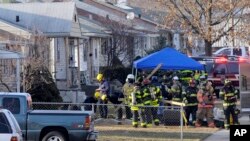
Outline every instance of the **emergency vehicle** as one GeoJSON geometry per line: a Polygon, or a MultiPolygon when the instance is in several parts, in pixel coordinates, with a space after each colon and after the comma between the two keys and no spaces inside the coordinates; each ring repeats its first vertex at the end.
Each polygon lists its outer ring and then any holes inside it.
{"type": "Polygon", "coordinates": [[[237,56],[225,56],[207,57],[204,56],[200,57],[190,57],[204,65],[204,70],[206,71],[207,75],[207,80],[211,82],[213,86],[217,97],[219,97],[219,93],[220,89],[224,86],[224,81],[226,78],[230,80],[239,93],[239,89],[240,71],[239,63],[246,61],[245,59],[237,56]]]}

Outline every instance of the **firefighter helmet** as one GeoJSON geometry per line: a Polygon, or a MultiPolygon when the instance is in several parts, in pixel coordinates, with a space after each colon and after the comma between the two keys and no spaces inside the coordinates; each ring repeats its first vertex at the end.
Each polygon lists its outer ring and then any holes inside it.
{"type": "Polygon", "coordinates": [[[179,80],[178,76],[174,76],[173,79],[174,80],[179,80]]]}
{"type": "Polygon", "coordinates": [[[135,79],[134,75],[132,74],[128,74],[127,77],[127,79],[135,79]]]}
{"type": "Polygon", "coordinates": [[[103,79],[103,74],[99,73],[96,78],[98,81],[102,81],[103,79]]]}

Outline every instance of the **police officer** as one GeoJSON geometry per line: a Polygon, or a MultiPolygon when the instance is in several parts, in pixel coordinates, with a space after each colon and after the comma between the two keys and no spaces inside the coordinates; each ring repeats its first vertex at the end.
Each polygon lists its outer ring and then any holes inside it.
{"type": "Polygon", "coordinates": [[[126,79],[126,83],[124,84],[122,89],[124,96],[125,111],[126,119],[131,119],[132,115],[129,105],[130,104],[129,102],[131,98],[131,94],[134,90],[134,80],[135,78],[133,74],[128,74],[126,79]]]}
{"type": "Polygon", "coordinates": [[[196,128],[197,127],[200,127],[202,123],[204,118],[206,118],[207,119],[208,127],[214,128],[215,127],[213,117],[214,98],[214,91],[211,82],[207,81],[209,82],[204,83],[202,87],[199,90],[197,94],[198,106],[197,115],[197,119],[195,123],[196,128]]]}
{"type": "Polygon", "coordinates": [[[99,83],[99,88],[95,91],[99,91],[101,96],[100,97],[100,105],[99,107],[101,118],[107,118],[108,113],[108,109],[107,105],[104,105],[108,103],[108,99],[110,88],[108,81],[104,79],[104,78],[103,74],[99,73],[96,78],[97,79],[99,83]]]}
{"type": "MultiPolygon", "coordinates": [[[[187,87],[183,93],[183,103],[187,104],[186,105],[184,108],[185,112],[185,114],[187,121],[189,121],[190,114],[192,114],[192,123],[189,125],[195,125],[196,118],[197,106],[198,105],[197,96],[198,88],[196,87],[196,83],[194,79],[191,79],[189,82],[189,86],[187,87]]],[[[186,123],[188,124],[190,123],[186,123]]]]}
{"type": "Polygon", "coordinates": [[[237,92],[239,92],[235,89],[230,80],[226,79],[224,83],[224,87],[221,89],[220,94],[220,95],[223,100],[223,106],[225,117],[224,127],[227,129],[229,129],[230,123],[230,113],[232,116],[233,120],[233,124],[235,125],[239,124],[238,119],[238,115],[236,113],[236,108],[237,96],[237,92]]]}

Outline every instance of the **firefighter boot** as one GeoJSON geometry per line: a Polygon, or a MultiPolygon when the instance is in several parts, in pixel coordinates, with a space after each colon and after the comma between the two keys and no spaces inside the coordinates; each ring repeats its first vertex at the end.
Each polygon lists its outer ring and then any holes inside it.
{"type": "Polygon", "coordinates": [[[215,128],[215,126],[214,122],[210,122],[209,124],[208,122],[208,127],[213,128],[215,128]]]}

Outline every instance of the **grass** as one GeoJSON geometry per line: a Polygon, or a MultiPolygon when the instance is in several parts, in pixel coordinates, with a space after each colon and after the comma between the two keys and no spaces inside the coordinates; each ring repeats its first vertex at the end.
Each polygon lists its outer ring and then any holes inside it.
{"type": "MultiPolygon", "coordinates": [[[[176,126],[163,126],[147,128],[134,128],[128,125],[116,125],[108,126],[101,125],[103,126],[96,126],[96,128],[99,132],[99,134],[98,141],[118,141],[116,140],[123,141],[128,141],[126,140],[133,141],[175,141],[180,140],[180,131],[181,131],[180,127],[176,126]]],[[[196,128],[184,127],[183,130],[183,140],[186,141],[200,141],[204,139],[213,133],[219,130],[215,128],[196,128]]]]}

